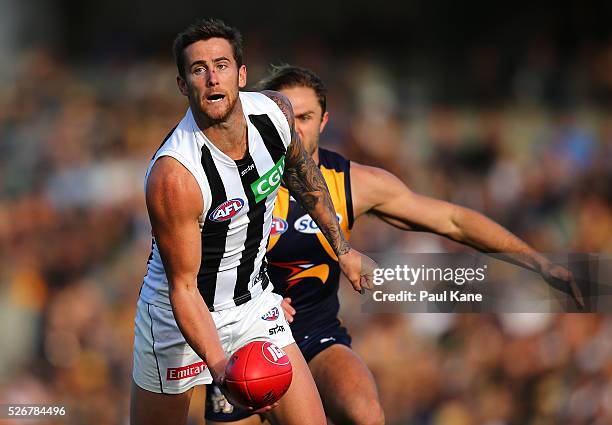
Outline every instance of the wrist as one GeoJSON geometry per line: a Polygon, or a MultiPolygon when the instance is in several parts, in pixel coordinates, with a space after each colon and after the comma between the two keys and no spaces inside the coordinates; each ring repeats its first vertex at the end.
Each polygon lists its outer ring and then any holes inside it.
{"type": "Polygon", "coordinates": [[[348,242],[344,241],[344,243],[339,246],[336,251],[336,254],[338,258],[345,255],[349,253],[352,249],[348,242]]]}
{"type": "Polygon", "coordinates": [[[224,375],[225,367],[227,360],[224,353],[220,352],[221,353],[215,353],[215,355],[208,355],[206,363],[207,363],[210,372],[212,376],[214,381],[216,382],[224,375]]]}

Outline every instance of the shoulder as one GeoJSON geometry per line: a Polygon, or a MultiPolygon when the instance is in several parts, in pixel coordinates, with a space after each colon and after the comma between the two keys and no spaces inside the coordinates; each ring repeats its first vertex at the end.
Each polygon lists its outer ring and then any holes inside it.
{"type": "Polygon", "coordinates": [[[345,172],[350,169],[351,162],[339,153],[332,151],[319,147],[319,161],[322,166],[329,169],[333,169],[339,172],[345,172]]]}
{"type": "Polygon", "coordinates": [[[352,161],[350,162],[351,170],[351,174],[359,183],[368,184],[375,184],[392,180],[400,180],[395,176],[386,170],[382,168],[371,166],[365,165],[352,161]]]}
{"type": "Polygon", "coordinates": [[[149,208],[157,209],[172,210],[173,213],[200,213],[203,207],[203,203],[202,198],[198,184],[194,176],[187,168],[174,158],[169,156],[163,156],[156,160],[151,169],[150,175],[147,180],[146,191],[146,200],[149,208]]]}
{"type": "Polygon", "coordinates": [[[351,162],[351,171],[350,175],[353,200],[356,216],[371,209],[378,205],[410,191],[407,187],[398,177],[382,168],[364,165],[355,162],[351,162]]]}
{"type": "Polygon", "coordinates": [[[260,92],[269,98],[276,103],[276,104],[287,119],[290,125],[293,126],[294,116],[292,106],[290,102],[286,96],[279,92],[270,90],[265,90],[260,92]]]}

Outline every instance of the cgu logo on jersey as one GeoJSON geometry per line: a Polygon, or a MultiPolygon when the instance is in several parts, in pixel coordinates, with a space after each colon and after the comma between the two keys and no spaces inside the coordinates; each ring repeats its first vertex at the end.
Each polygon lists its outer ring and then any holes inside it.
{"type": "Polygon", "coordinates": [[[257,180],[251,184],[251,189],[255,197],[255,201],[259,202],[264,199],[276,189],[277,189],[280,184],[284,169],[285,161],[285,156],[283,155],[279,161],[267,172],[257,180]]]}
{"type": "Polygon", "coordinates": [[[276,307],[274,307],[263,315],[261,318],[266,321],[275,321],[279,316],[279,309],[276,307]]]}
{"type": "MultiPolygon", "coordinates": [[[[315,234],[319,232],[319,229],[315,221],[307,214],[295,220],[294,227],[296,231],[306,234],[315,234]]],[[[342,216],[337,213],[337,218],[339,223],[343,222],[342,221],[342,216]]]]}
{"type": "Polygon", "coordinates": [[[288,223],[284,220],[280,218],[276,217],[273,217],[270,235],[272,236],[281,235],[287,231],[288,227],[288,223]]]}
{"type": "Polygon", "coordinates": [[[210,213],[209,218],[211,221],[220,222],[228,220],[235,216],[244,206],[244,201],[239,198],[235,198],[224,202],[215,209],[215,210],[210,213]]]}

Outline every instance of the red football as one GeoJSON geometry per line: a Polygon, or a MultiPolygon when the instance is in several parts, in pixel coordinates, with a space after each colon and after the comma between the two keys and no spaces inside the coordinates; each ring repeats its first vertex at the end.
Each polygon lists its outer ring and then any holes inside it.
{"type": "Polygon", "coordinates": [[[226,386],[232,396],[241,404],[258,409],[271,404],[280,399],[288,389],[292,380],[292,368],[289,358],[281,348],[269,341],[259,340],[249,343],[238,350],[232,355],[226,367],[225,374],[225,380],[226,386]]]}

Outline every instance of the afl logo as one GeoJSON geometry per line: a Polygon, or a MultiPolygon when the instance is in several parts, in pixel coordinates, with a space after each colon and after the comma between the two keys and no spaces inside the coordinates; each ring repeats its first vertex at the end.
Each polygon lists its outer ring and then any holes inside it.
{"type": "Polygon", "coordinates": [[[274,321],[278,319],[279,315],[279,310],[276,306],[263,315],[261,318],[262,319],[266,321],[274,321]]]}
{"type": "Polygon", "coordinates": [[[288,223],[284,220],[280,218],[276,217],[273,217],[270,234],[271,236],[280,235],[284,233],[285,233],[288,228],[288,223]]]}
{"type": "MultiPolygon", "coordinates": [[[[319,229],[315,221],[307,214],[295,220],[294,226],[295,230],[302,233],[309,234],[315,234],[319,232],[319,229]]],[[[337,213],[337,218],[339,223],[343,222],[342,221],[342,216],[337,213]]]]}
{"type": "Polygon", "coordinates": [[[215,209],[215,210],[210,213],[209,218],[211,221],[220,222],[228,220],[235,216],[244,206],[244,201],[239,198],[235,198],[224,202],[215,209]]]}

